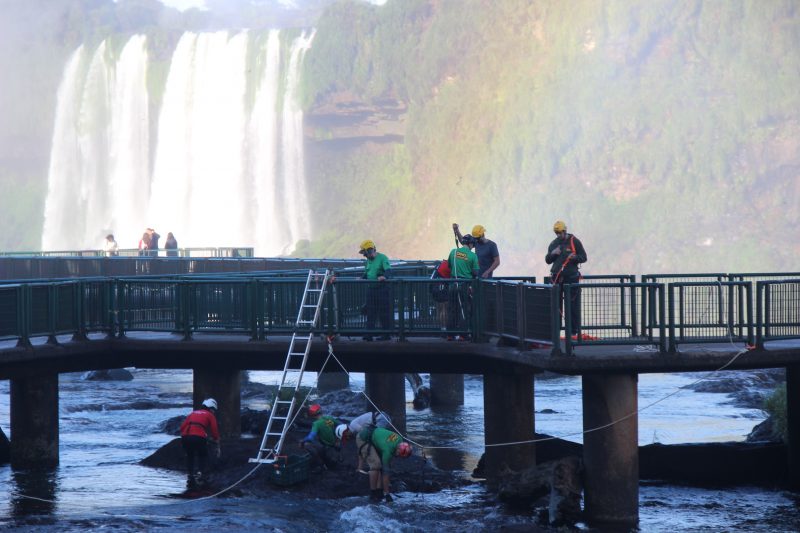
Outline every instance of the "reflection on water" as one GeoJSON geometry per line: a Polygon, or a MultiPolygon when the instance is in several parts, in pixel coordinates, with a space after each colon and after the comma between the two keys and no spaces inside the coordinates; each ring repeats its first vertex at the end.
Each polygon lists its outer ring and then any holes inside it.
{"type": "Polygon", "coordinates": [[[11,499],[12,515],[18,518],[30,515],[48,515],[54,512],[56,506],[55,501],[58,487],[57,478],[57,469],[52,468],[42,469],[13,470],[12,474],[11,499]]]}

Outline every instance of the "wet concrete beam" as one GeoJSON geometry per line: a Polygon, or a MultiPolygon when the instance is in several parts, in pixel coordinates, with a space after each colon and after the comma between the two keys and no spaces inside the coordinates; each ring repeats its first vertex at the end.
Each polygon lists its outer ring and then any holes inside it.
{"type": "Polygon", "coordinates": [[[455,406],[460,406],[464,404],[464,374],[451,374],[431,373],[430,377],[431,407],[440,406],[448,407],[455,406]]]}
{"type": "Polygon", "coordinates": [[[11,464],[15,469],[35,466],[53,467],[59,463],[59,406],[58,373],[51,373],[30,377],[12,379],[10,384],[11,464]]]}
{"type": "Polygon", "coordinates": [[[629,525],[638,523],[639,480],[637,392],[638,374],[620,374],[616,375],[584,375],[582,379],[583,394],[582,399],[584,438],[584,477],[585,509],[588,521],[592,524],[619,524],[629,525]]]}
{"type": "Polygon", "coordinates": [[[216,416],[221,438],[238,438],[241,434],[241,386],[240,369],[224,369],[194,368],[193,373],[193,402],[194,408],[198,408],[206,398],[214,398],[218,404],[218,409],[216,416]]]}
{"type": "Polygon", "coordinates": [[[800,365],[791,365],[786,367],[786,373],[787,443],[788,453],[789,477],[788,481],[791,488],[795,490],[800,489],[800,365]]]}
{"type": "Polygon", "coordinates": [[[350,388],[349,375],[343,371],[326,371],[318,373],[317,392],[323,393],[340,390],[346,390],[350,388]]]}
{"type": "Polygon", "coordinates": [[[405,433],[406,427],[405,377],[403,373],[365,373],[366,388],[366,393],[379,408],[390,416],[393,424],[398,430],[405,433]]]}
{"type": "Polygon", "coordinates": [[[485,374],[483,379],[485,442],[487,446],[485,454],[485,473],[490,482],[506,467],[513,471],[520,471],[536,465],[535,443],[520,444],[504,446],[489,446],[493,444],[530,440],[534,438],[534,383],[533,374],[520,372],[512,374],[485,374]]]}

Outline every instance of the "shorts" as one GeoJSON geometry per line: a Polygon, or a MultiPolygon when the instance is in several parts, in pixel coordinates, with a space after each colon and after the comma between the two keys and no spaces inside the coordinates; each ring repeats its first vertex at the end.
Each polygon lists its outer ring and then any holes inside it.
{"type": "Polygon", "coordinates": [[[370,443],[365,442],[359,435],[356,439],[356,442],[359,455],[366,463],[371,471],[379,471],[383,470],[382,460],[375,446],[370,443]]]}

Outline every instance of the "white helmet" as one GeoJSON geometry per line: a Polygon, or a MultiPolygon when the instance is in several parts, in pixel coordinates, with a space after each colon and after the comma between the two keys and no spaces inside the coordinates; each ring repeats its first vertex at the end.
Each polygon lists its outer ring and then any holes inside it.
{"type": "Polygon", "coordinates": [[[202,403],[202,406],[207,407],[205,408],[217,410],[218,406],[216,400],[212,398],[207,398],[209,399],[205,399],[202,403]]]}
{"type": "Polygon", "coordinates": [[[343,437],[348,428],[346,424],[341,424],[336,427],[335,432],[336,437],[341,440],[343,437]]]}

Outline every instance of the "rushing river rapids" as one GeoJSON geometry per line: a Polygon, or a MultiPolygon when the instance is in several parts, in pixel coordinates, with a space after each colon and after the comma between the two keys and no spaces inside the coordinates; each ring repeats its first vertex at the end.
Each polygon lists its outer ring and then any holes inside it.
{"type": "MultiPolygon", "coordinates": [[[[137,463],[174,438],[158,430],[160,422],[189,412],[192,380],[190,371],[133,370],[133,382],[85,382],[78,373],[60,376],[60,466],[53,472],[13,472],[9,466],[0,467],[0,482],[7,496],[0,504],[0,527],[26,530],[83,531],[90,529],[139,530],[183,529],[202,530],[333,531],[415,531],[530,530],[536,522],[531,514],[507,509],[477,483],[432,494],[399,493],[393,505],[369,505],[363,497],[311,499],[289,492],[276,492],[270,498],[228,497],[197,501],[166,498],[184,488],[184,473],[144,467],[137,463]],[[152,401],[155,408],[143,409],[143,401],[152,401]]],[[[716,490],[643,483],[640,492],[641,531],[701,530],[706,531],[797,531],[800,527],[797,495],[776,490],[748,487],[716,490]]],[[[640,444],[741,440],[764,415],[760,410],[731,406],[726,395],[685,390],[639,414],[640,444]]],[[[483,442],[482,379],[468,375],[465,385],[465,405],[459,409],[408,411],[409,436],[430,445],[449,445],[455,448],[428,453],[437,466],[468,476],[480,457],[483,442]]],[[[580,378],[563,377],[536,380],[537,431],[580,441],[581,419],[580,378]]],[[[698,378],[691,375],[641,375],[639,385],[639,406],[647,405],[698,378]]],[[[8,382],[0,383],[0,426],[9,430],[8,382]]],[[[252,372],[251,380],[274,384],[276,373],[252,372]]],[[[244,406],[263,410],[268,399],[243,400],[244,406]]],[[[363,388],[363,376],[353,377],[352,388],[363,388]]]]}

